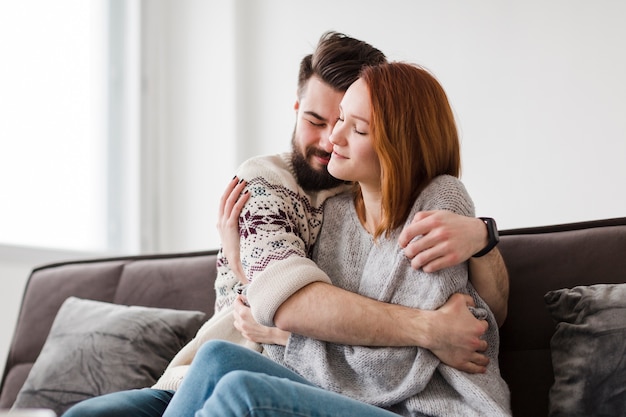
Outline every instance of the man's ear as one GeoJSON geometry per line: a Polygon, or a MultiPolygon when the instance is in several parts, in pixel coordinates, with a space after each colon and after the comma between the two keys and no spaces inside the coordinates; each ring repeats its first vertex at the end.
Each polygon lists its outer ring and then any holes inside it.
{"type": "Polygon", "coordinates": [[[299,109],[300,104],[299,103],[299,99],[296,99],[295,103],[294,104],[294,109],[296,112],[296,114],[299,109]]]}

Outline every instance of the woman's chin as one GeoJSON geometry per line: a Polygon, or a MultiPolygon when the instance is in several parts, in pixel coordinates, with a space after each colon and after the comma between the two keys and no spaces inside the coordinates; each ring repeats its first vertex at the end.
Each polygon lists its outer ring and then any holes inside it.
{"type": "Polygon", "coordinates": [[[337,168],[338,167],[334,166],[333,165],[332,159],[327,168],[329,174],[335,178],[339,180],[346,181],[350,181],[342,170],[337,168]]]}

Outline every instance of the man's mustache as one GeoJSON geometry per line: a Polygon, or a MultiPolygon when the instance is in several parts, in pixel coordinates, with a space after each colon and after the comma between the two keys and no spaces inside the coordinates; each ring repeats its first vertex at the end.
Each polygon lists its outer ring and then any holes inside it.
{"type": "Polygon", "coordinates": [[[315,156],[323,158],[329,158],[331,155],[331,153],[323,151],[323,150],[316,148],[309,148],[307,151],[307,157],[315,156]]]}

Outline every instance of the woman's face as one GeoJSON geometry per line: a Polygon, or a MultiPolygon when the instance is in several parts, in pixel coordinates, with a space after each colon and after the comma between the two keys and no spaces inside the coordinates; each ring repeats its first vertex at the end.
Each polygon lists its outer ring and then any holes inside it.
{"type": "Polygon", "coordinates": [[[363,186],[375,187],[380,190],[380,182],[381,168],[378,156],[373,147],[371,133],[371,106],[368,87],[363,80],[359,79],[347,89],[340,105],[340,116],[330,136],[330,141],[333,145],[333,151],[328,167],[329,173],[337,178],[348,181],[359,182],[363,186]]]}

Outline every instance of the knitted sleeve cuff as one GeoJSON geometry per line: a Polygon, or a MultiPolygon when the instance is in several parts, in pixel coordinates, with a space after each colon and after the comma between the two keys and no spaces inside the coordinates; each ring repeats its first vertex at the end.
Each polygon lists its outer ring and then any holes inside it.
{"type": "Polygon", "coordinates": [[[274,326],[274,315],[281,304],[300,289],[313,282],[324,282],[332,284],[330,278],[310,259],[298,256],[294,256],[289,258],[274,262],[257,275],[247,289],[247,297],[252,309],[252,313],[257,322],[266,326],[274,326]]]}
{"type": "Polygon", "coordinates": [[[171,390],[176,391],[183,379],[190,365],[182,365],[168,368],[157,382],[157,383],[150,388],[154,389],[167,390],[171,390]]]}

